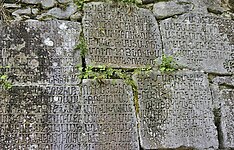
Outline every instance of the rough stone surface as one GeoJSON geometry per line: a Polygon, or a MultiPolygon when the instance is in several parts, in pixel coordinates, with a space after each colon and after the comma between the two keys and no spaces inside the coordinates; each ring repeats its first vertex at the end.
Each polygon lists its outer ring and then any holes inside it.
{"type": "Polygon", "coordinates": [[[234,33],[233,35],[234,22],[229,19],[225,19],[213,16],[207,14],[189,13],[190,14],[185,14],[176,18],[171,18],[161,21],[160,25],[165,53],[169,55],[173,55],[177,60],[180,65],[194,69],[203,70],[209,72],[228,74],[234,74],[234,69],[233,65],[234,59],[233,49],[234,45],[234,33]]]}
{"type": "Polygon", "coordinates": [[[147,10],[138,8],[131,6],[102,3],[100,2],[98,3],[89,3],[84,5],[84,15],[83,19],[84,35],[86,39],[88,47],[88,51],[86,55],[86,63],[89,65],[101,65],[105,64],[114,67],[135,68],[154,64],[155,59],[161,56],[161,43],[158,26],[156,21],[153,15],[147,10]]]}
{"type": "Polygon", "coordinates": [[[63,84],[71,83],[75,84],[76,82],[75,66],[81,62],[79,55],[79,51],[74,51],[75,46],[78,42],[79,35],[81,31],[80,23],[71,22],[63,21],[55,21],[41,22],[32,20],[25,22],[15,22],[8,26],[3,25],[5,24],[0,24],[0,45],[1,49],[0,62],[0,66],[11,66],[11,68],[6,71],[15,83],[22,83],[26,84],[35,83],[40,83],[63,84]]]}
{"type": "Polygon", "coordinates": [[[52,84],[31,86],[15,86],[8,92],[0,90],[0,111],[0,128],[1,134],[0,145],[0,149],[36,149],[63,150],[68,149],[83,150],[88,149],[99,150],[122,150],[126,149],[131,150],[139,150],[139,145],[136,124],[135,110],[133,105],[131,88],[118,79],[114,85],[112,80],[102,82],[106,84],[101,84],[86,80],[81,87],[74,85],[60,85],[56,86],[52,84]]]}
{"type": "Polygon", "coordinates": [[[29,4],[37,4],[41,1],[39,0],[21,0],[21,2],[29,4]]]}
{"type": "Polygon", "coordinates": [[[16,16],[23,15],[30,15],[31,13],[31,8],[29,7],[25,9],[19,9],[13,12],[12,15],[16,16]]]}
{"type": "Polygon", "coordinates": [[[82,12],[76,12],[76,13],[70,16],[71,21],[81,21],[82,19],[82,12]]]}
{"type": "Polygon", "coordinates": [[[159,2],[154,4],[153,8],[153,12],[156,17],[156,18],[161,19],[169,17],[176,15],[180,15],[187,12],[191,11],[193,8],[194,7],[192,3],[181,3],[173,1],[168,1],[170,2],[159,2]]]}
{"type": "Polygon", "coordinates": [[[137,129],[135,110],[134,106],[133,97],[131,86],[126,85],[122,80],[116,80],[114,83],[113,80],[103,80],[103,84],[98,83],[91,80],[84,80],[82,88],[82,94],[84,109],[83,115],[84,119],[83,123],[85,127],[86,132],[85,133],[88,138],[87,145],[86,149],[101,150],[139,150],[139,145],[137,129]]]}
{"type": "Polygon", "coordinates": [[[140,134],[141,146],[146,149],[172,148],[185,147],[191,147],[199,149],[218,148],[218,142],[217,131],[214,122],[212,99],[208,81],[206,75],[200,72],[184,71],[168,74],[162,74],[155,72],[151,73],[148,75],[144,74],[140,75],[136,78],[138,87],[140,112],[139,116],[140,124],[140,134]]]}
{"type": "Polygon", "coordinates": [[[215,83],[219,85],[232,86],[234,87],[234,77],[217,77],[212,80],[214,84],[215,83]]]}
{"type": "Polygon", "coordinates": [[[51,9],[46,13],[45,14],[45,15],[49,15],[59,19],[69,19],[69,17],[77,11],[77,6],[75,4],[71,4],[65,8],[65,10],[62,9],[57,7],[51,9]]]}
{"type": "Polygon", "coordinates": [[[58,0],[59,3],[64,3],[73,2],[73,0],[58,0]]]}
{"type": "Polygon", "coordinates": [[[21,5],[17,4],[9,4],[5,3],[4,2],[3,7],[7,9],[8,8],[21,8],[21,5]]]}
{"type": "Polygon", "coordinates": [[[220,102],[222,103],[221,112],[221,129],[223,137],[223,146],[226,148],[234,148],[234,118],[234,90],[232,89],[223,89],[225,90],[221,90],[221,95],[220,102]]]}
{"type": "Polygon", "coordinates": [[[56,1],[54,0],[41,0],[41,3],[44,8],[49,8],[53,7],[56,3],[56,1]]]}
{"type": "Polygon", "coordinates": [[[20,0],[24,3],[31,4],[41,4],[43,8],[49,8],[53,7],[56,3],[56,1],[54,0],[20,0]]]}

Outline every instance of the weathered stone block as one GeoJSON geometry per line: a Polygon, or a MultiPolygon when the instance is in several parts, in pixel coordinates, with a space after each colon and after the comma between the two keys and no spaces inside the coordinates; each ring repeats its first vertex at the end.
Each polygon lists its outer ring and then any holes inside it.
{"type": "Polygon", "coordinates": [[[83,111],[83,118],[84,118],[83,122],[85,133],[88,137],[87,143],[86,149],[90,149],[97,150],[95,149],[106,150],[139,150],[139,145],[136,120],[136,116],[135,111],[132,91],[131,86],[127,85],[121,80],[103,80],[103,83],[101,84],[92,80],[84,80],[84,84],[83,82],[82,87],[83,111]]]}
{"type": "Polygon", "coordinates": [[[88,51],[86,55],[86,63],[89,65],[108,65],[113,67],[117,67],[132,68],[141,67],[154,64],[154,60],[159,57],[160,57],[162,52],[161,47],[160,33],[158,27],[158,25],[153,15],[149,10],[141,9],[131,5],[127,5],[113,4],[104,3],[98,2],[100,3],[89,3],[84,5],[84,15],[83,19],[84,35],[87,42],[88,47],[88,51]]]}
{"type": "Polygon", "coordinates": [[[213,103],[207,77],[203,72],[181,71],[180,72],[168,74],[162,74],[158,72],[154,72],[149,74],[142,74],[137,76],[136,79],[138,85],[140,113],[139,112],[140,128],[140,138],[142,147],[146,149],[172,148],[185,147],[198,148],[199,149],[218,148],[218,140],[216,128],[214,124],[213,107],[213,103]]]}
{"type": "Polygon", "coordinates": [[[193,5],[192,3],[181,3],[173,1],[168,1],[170,2],[159,2],[154,4],[153,8],[153,12],[156,18],[161,19],[174,16],[175,15],[179,15],[183,14],[192,10],[194,6],[193,5]]]}
{"type": "Polygon", "coordinates": [[[234,148],[234,118],[234,90],[232,89],[224,89],[226,90],[221,90],[221,99],[223,106],[222,104],[221,111],[221,129],[223,136],[223,143],[225,148],[234,148]]]}
{"type": "Polygon", "coordinates": [[[80,23],[75,22],[61,21],[52,21],[42,22],[36,21],[31,20],[26,22],[15,22],[10,25],[0,24],[0,45],[1,49],[0,60],[0,66],[10,66],[10,69],[1,69],[1,72],[5,72],[9,74],[10,79],[12,79],[14,83],[22,83],[27,84],[34,83],[57,84],[73,84],[77,83],[77,79],[76,75],[77,71],[75,68],[76,65],[81,63],[80,55],[79,51],[75,51],[74,49],[79,39],[79,35],[81,31],[80,23]]]}
{"type": "Polygon", "coordinates": [[[177,60],[180,65],[195,69],[202,70],[209,72],[228,74],[233,74],[234,72],[233,61],[234,63],[234,55],[233,51],[234,43],[234,33],[233,35],[234,21],[217,17],[206,14],[201,14],[191,13],[189,14],[185,14],[176,18],[172,18],[164,20],[160,23],[164,48],[166,54],[173,55],[177,60]]]}
{"type": "Polygon", "coordinates": [[[0,89],[0,149],[54,149],[58,150],[71,149],[81,150],[90,149],[90,150],[103,149],[113,150],[120,149],[139,150],[139,145],[135,112],[132,91],[130,86],[124,84],[122,80],[116,80],[115,84],[112,80],[103,80],[103,84],[98,83],[93,80],[84,80],[84,82],[81,86],[73,85],[58,85],[56,86],[52,84],[46,85],[14,86],[11,90],[7,91],[0,89]]]}

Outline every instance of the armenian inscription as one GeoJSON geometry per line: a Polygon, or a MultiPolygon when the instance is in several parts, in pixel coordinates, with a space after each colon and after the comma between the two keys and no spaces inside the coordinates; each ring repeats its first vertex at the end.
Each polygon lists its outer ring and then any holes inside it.
{"type": "Polygon", "coordinates": [[[140,75],[136,78],[137,80],[139,96],[140,116],[140,136],[142,147],[146,149],[171,148],[177,148],[181,146],[191,147],[203,149],[211,147],[217,148],[218,146],[217,132],[213,121],[214,119],[212,111],[212,102],[211,93],[208,86],[207,76],[200,72],[182,71],[171,74],[162,74],[155,72],[149,75],[140,75]]]}
{"type": "Polygon", "coordinates": [[[233,121],[234,115],[234,90],[229,89],[225,89],[221,91],[221,100],[223,104],[221,110],[221,127],[222,129],[224,142],[223,143],[225,148],[232,147],[230,148],[234,148],[234,134],[233,136],[234,130],[234,119],[233,121]]]}
{"type": "Polygon", "coordinates": [[[1,51],[0,56],[0,66],[10,66],[10,68],[5,69],[1,69],[1,72],[7,72],[12,80],[16,83],[35,83],[58,84],[69,84],[77,82],[75,78],[76,74],[75,70],[75,66],[80,63],[79,51],[74,51],[75,46],[78,42],[79,35],[81,31],[81,27],[79,23],[64,21],[50,21],[44,22],[36,21],[31,20],[26,22],[15,22],[9,25],[4,24],[0,22],[0,47],[1,51]]]}
{"type": "Polygon", "coordinates": [[[150,11],[132,6],[116,4],[111,4],[96,2],[98,3],[90,3],[84,5],[84,17],[83,19],[84,35],[87,41],[88,51],[86,57],[86,64],[99,65],[108,64],[109,66],[116,67],[135,68],[154,64],[155,59],[161,56],[161,44],[160,35],[157,23],[154,17],[150,11]]]}
{"type": "Polygon", "coordinates": [[[95,81],[91,80],[84,80],[82,88],[83,110],[83,119],[84,118],[83,122],[85,133],[87,137],[86,149],[91,150],[138,150],[139,146],[136,122],[135,110],[134,107],[132,91],[131,87],[127,85],[121,80],[115,80],[117,81],[109,80],[103,80],[104,83],[100,84],[95,81]]]}
{"type": "Polygon", "coordinates": [[[191,68],[204,70],[208,72],[223,73],[234,73],[234,50],[234,33],[233,35],[234,27],[234,21],[228,19],[220,18],[213,16],[201,14],[190,13],[181,16],[177,18],[170,18],[162,21],[160,24],[162,35],[163,42],[165,49],[166,53],[175,56],[180,64],[191,68]]]}

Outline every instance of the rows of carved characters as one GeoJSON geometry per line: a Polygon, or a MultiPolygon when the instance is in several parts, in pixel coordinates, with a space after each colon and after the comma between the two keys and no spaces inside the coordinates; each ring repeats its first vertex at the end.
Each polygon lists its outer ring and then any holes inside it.
{"type": "Polygon", "coordinates": [[[91,149],[99,149],[97,150],[108,149],[113,150],[118,149],[139,150],[139,144],[138,140],[136,119],[133,99],[133,95],[131,87],[127,85],[120,79],[114,80],[103,80],[102,83],[98,83],[97,81],[85,79],[82,85],[82,93],[84,116],[84,120],[85,124],[89,125],[89,132],[87,133],[89,136],[88,144],[91,145],[91,149]]]}
{"type": "Polygon", "coordinates": [[[234,90],[230,89],[225,89],[221,90],[221,95],[220,102],[222,103],[221,112],[221,125],[223,136],[224,141],[223,142],[225,148],[234,148],[234,134],[233,136],[234,130],[234,119],[233,121],[234,115],[234,90]]]}
{"type": "MultiPolygon", "coordinates": [[[[70,86],[36,85],[38,86],[13,86],[11,90],[1,95],[0,120],[0,127],[1,139],[0,141],[1,149],[38,149],[61,150],[73,148],[74,149],[83,149],[84,145],[82,142],[86,139],[85,130],[89,131],[89,127],[83,124],[82,102],[80,97],[80,87],[76,85],[70,86]]],[[[0,92],[4,93],[4,89],[0,92]]]]}
{"type": "Polygon", "coordinates": [[[10,68],[5,68],[1,69],[1,72],[6,72],[9,76],[12,81],[16,83],[45,83],[62,84],[75,83],[77,82],[75,78],[77,72],[75,66],[81,62],[79,54],[79,51],[73,51],[79,39],[79,35],[81,31],[81,27],[80,23],[75,22],[63,21],[48,21],[44,22],[34,21],[28,21],[26,22],[15,22],[9,25],[4,24],[0,24],[0,45],[1,49],[0,58],[0,66],[10,66],[10,68]]]}
{"type": "Polygon", "coordinates": [[[88,46],[88,50],[86,58],[86,63],[95,65],[104,64],[108,64],[113,67],[122,67],[133,68],[140,67],[148,65],[153,65],[156,58],[160,57],[162,52],[160,36],[158,25],[154,17],[150,11],[132,6],[123,5],[119,4],[112,4],[97,2],[92,2],[84,5],[83,32],[88,46]]]}
{"type": "Polygon", "coordinates": [[[161,22],[160,26],[162,33],[162,38],[165,49],[166,54],[173,55],[177,60],[180,65],[195,69],[201,69],[209,72],[224,73],[233,73],[234,71],[233,65],[234,61],[234,51],[233,53],[234,45],[234,36],[233,32],[234,28],[234,21],[204,14],[189,13],[181,16],[177,18],[173,18],[167,19],[161,22]]]}
{"type": "Polygon", "coordinates": [[[143,74],[137,76],[136,80],[138,87],[138,92],[140,115],[140,138],[142,147],[146,149],[169,148],[174,148],[182,146],[198,148],[204,149],[212,146],[216,148],[218,147],[218,141],[216,128],[213,121],[214,119],[212,112],[213,108],[213,103],[210,90],[208,85],[207,75],[200,72],[185,71],[182,71],[170,74],[162,74],[158,72],[153,72],[149,75],[143,74]]]}

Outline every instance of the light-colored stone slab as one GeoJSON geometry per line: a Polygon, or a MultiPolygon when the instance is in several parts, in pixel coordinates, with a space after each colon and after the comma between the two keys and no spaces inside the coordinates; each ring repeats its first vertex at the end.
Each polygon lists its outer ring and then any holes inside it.
{"type": "Polygon", "coordinates": [[[130,6],[117,4],[111,4],[98,2],[90,3],[84,5],[83,31],[88,47],[88,51],[86,55],[86,63],[89,65],[108,65],[113,67],[117,67],[132,68],[141,67],[154,64],[154,60],[160,57],[162,52],[161,49],[161,44],[160,35],[157,23],[152,13],[148,10],[138,8],[134,6],[130,6]]]}
{"type": "Polygon", "coordinates": [[[222,142],[224,147],[227,148],[234,148],[234,112],[234,90],[232,89],[225,89],[220,91],[220,103],[222,104],[221,109],[221,129],[223,140],[222,142]]]}
{"type": "Polygon", "coordinates": [[[140,113],[139,115],[140,127],[140,134],[141,146],[145,149],[176,148],[183,147],[199,149],[218,148],[218,140],[216,128],[214,124],[213,107],[213,103],[210,90],[208,84],[207,75],[201,72],[181,71],[180,72],[168,74],[162,74],[155,72],[145,75],[139,75],[136,79],[138,85],[140,113]]]}
{"type": "Polygon", "coordinates": [[[234,60],[234,54],[233,50],[234,46],[234,36],[233,32],[234,26],[234,21],[213,16],[206,14],[188,13],[190,14],[185,14],[176,18],[170,18],[162,21],[160,24],[163,42],[165,53],[169,55],[173,55],[177,60],[180,65],[183,66],[194,69],[203,70],[207,72],[219,73],[226,74],[233,74],[234,72],[233,64],[234,60]]]}
{"type": "Polygon", "coordinates": [[[137,123],[135,111],[133,98],[133,94],[131,86],[127,85],[121,80],[103,80],[101,84],[93,80],[83,80],[84,82],[82,85],[83,113],[84,120],[83,121],[83,125],[85,133],[88,139],[83,143],[87,145],[84,149],[101,150],[139,150],[139,145],[137,129],[137,123]]]}
{"type": "Polygon", "coordinates": [[[161,19],[183,14],[192,10],[194,6],[192,3],[185,3],[173,1],[170,1],[166,2],[159,2],[154,4],[153,8],[153,12],[155,16],[157,19],[161,19]]]}

